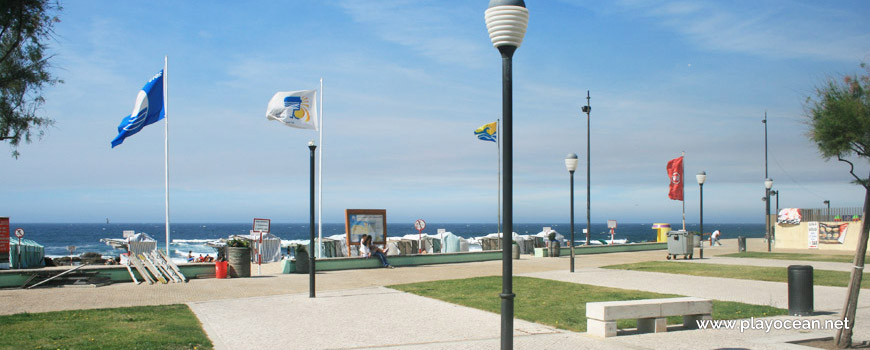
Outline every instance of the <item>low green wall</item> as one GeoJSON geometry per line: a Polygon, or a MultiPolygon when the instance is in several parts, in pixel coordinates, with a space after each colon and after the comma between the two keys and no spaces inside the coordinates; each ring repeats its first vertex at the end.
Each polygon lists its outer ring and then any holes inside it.
{"type": "MultiPolygon", "coordinates": [[[[387,256],[388,260],[391,265],[398,267],[437,264],[456,263],[498,260],[502,258],[502,250],[494,250],[492,251],[451,253],[429,254],[403,255],[387,256]]],[[[375,257],[369,258],[349,257],[341,257],[337,258],[324,258],[316,260],[316,271],[323,271],[357,269],[376,268],[382,267],[380,260],[375,257]]],[[[295,261],[289,260],[283,260],[283,273],[296,273],[295,265],[295,261]]]]}
{"type": "MultiPolygon", "coordinates": [[[[8,270],[0,271],[0,288],[15,288],[19,287],[23,284],[34,274],[50,271],[58,273],[68,270],[71,267],[48,267],[50,268],[14,270],[8,270]]],[[[132,282],[132,278],[127,270],[124,266],[112,265],[105,266],[101,265],[82,267],[72,274],[80,272],[96,272],[96,276],[101,277],[108,277],[114,282],[132,282]]],[[[179,269],[187,279],[195,278],[199,275],[208,275],[213,276],[215,273],[215,267],[214,263],[189,263],[178,265],[179,269]]],[[[141,283],[143,280],[140,274],[133,268],[133,273],[141,283]]],[[[28,285],[38,283],[41,279],[29,282],[28,285]]]]}
{"type": "MultiPolygon", "coordinates": [[[[502,258],[502,250],[453,253],[428,254],[387,256],[390,264],[396,266],[411,266],[435,264],[471,262],[497,260],[502,258]]],[[[316,271],[322,271],[357,269],[376,268],[383,267],[377,258],[342,257],[340,258],[325,258],[316,260],[316,271]]],[[[667,243],[654,243],[639,243],[612,245],[595,245],[575,247],[575,255],[654,250],[660,250],[667,249],[667,243]]],[[[283,260],[282,273],[295,273],[295,262],[290,260],[283,260]]],[[[562,256],[570,256],[570,247],[563,247],[560,252],[562,256]]]]}

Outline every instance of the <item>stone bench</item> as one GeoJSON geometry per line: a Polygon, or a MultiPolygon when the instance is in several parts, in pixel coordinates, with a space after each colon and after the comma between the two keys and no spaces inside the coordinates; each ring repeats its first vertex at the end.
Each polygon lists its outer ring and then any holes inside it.
{"type": "Polygon", "coordinates": [[[696,320],[711,319],[712,307],[712,300],[694,297],[683,297],[679,298],[651,299],[622,301],[592,302],[586,304],[587,334],[605,338],[617,335],[616,321],[624,319],[637,319],[637,333],[667,332],[667,324],[666,317],[673,316],[683,316],[683,326],[688,329],[697,329],[696,320]]]}

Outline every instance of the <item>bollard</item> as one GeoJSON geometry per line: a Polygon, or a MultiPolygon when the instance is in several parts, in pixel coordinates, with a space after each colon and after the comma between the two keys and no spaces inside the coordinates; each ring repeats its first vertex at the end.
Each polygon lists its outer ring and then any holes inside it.
{"type": "Polygon", "coordinates": [[[737,240],[738,242],[738,252],[746,252],[746,237],[744,236],[738,236],[737,240]]]}
{"type": "Polygon", "coordinates": [[[788,267],[788,309],[789,315],[796,316],[808,316],[812,315],[814,298],[813,289],[813,267],[808,265],[792,265],[788,267]]]}

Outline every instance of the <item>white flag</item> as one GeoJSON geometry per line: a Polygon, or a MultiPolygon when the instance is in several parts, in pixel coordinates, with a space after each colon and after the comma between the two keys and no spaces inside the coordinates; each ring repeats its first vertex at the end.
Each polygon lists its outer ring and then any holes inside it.
{"type": "Polygon", "coordinates": [[[268,105],[266,113],[266,118],[270,120],[276,120],[288,126],[297,128],[318,130],[318,119],[316,99],[317,90],[300,90],[302,91],[278,92],[272,97],[268,105]]]}

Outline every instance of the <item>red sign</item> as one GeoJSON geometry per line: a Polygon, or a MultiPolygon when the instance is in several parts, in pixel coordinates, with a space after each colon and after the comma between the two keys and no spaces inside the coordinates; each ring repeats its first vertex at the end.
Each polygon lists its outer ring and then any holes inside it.
{"type": "Polygon", "coordinates": [[[0,262],[8,262],[8,254],[10,249],[9,232],[10,234],[9,218],[7,217],[0,217],[0,262]]]}

